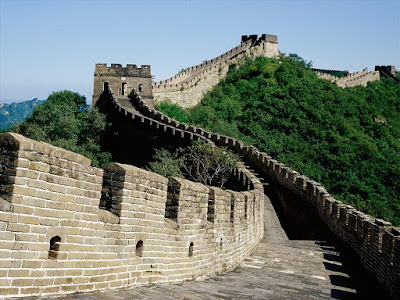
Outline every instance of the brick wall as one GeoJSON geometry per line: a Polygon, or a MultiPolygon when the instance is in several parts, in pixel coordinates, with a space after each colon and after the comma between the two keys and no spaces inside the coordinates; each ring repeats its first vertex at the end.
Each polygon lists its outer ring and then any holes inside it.
{"type": "Polygon", "coordinates": [[[341,78],[328,74],[319,72],[315,72],[319,78],[328,80],[338,85],[338,86],[343,88],[348,87],[359,86],[357,85],[367,86],[367,83],[370,82],[380,80],[380,78],[379,71],[370,71],[370,73],[366,67],[363,71],[359,72],[350,73],[348,76],[342,77],[341,78]]]}
{"type": "Polygon", "coordinates": [[[5,297],[55,294],[123,287],[137,284],[173,282],[209,277],[221,272],[234,269],[254,248],[263,236],[263,194],[259,183],[253,178],[249,179],[255,188],[246,192],[231,192],[177,178],[167,178],[132,166],[115,163],[105,166],[104,170],[90,166],[90,160],[80,155],[12,133],[0,134],[0,159],[1,163],[0,186],[0,296],[5,297]],[[171,218],[166,212],[167,202],[175,204],[176,218],[171,218]]]}
{"type": "Polygon", "coordinates": [[[111,66],[107,66],[107,64],[96,64],[94,75],[94,84],[92,104],[95,105],[100,96],[106,88],[117,96],[127,96],[133,90],[141,96],[152,99],[152,86],[151,67],[148,65],[142,65],[140,69],[135,65],[127,65],[125,68],[118,64],[112,64],[111,66]]]}
{"type": "Polygon", "coordinates": [[[184,108],[192,107],[201,101],[203,95],[213,88],[226,74],[230,64],[237,62],[237,59],[246,54],[257,56],[275,57],[279,55],[277,40],[277,36],[267,35],[262,35],[258,40],[256,35],[254,40],[246,40],[236,47],[226,52],[219,56],[195,66],[191,67],[180,73],[168,79],[158,82],[153,82],[153,95],[156,103],[168,99],[184,108]]]}
{"type": "Polygon", "coordinates": [[[356,209],[333,198],[321,184],[293,170],[252,146],[245,146],[243,142],[230,137],[212,133],[200,128],[181,123],[147,107],[140,97],[135,97],[134,104],[147,118],[161,123],[158,127],[170,126],[182,131],[180,135],[184,136],[190,133],[195,134],[194,138],[210,140],[216,145],[226,147],[242,156],[244,161],[257,165],[268,178],[277,182],[285,188],[291,191],[301,199],[310,203],[315,210],[331,231],[347,246],[355,251],[366,268],[371,271],[395,299],[400,299],[400,228],[394,226],[390,223],[373,217],[356,210],[356,209]]]}

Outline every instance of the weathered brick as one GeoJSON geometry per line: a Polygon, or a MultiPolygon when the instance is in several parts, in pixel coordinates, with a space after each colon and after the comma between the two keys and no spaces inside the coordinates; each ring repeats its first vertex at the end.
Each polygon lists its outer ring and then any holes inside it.
{"type": "Polygon", "coordinates": [[[34,188],[19,186],[14,186],[14,190],[13,191],[15,194],[29,196],[35,197],[36,195],[36,190],[34,188]]]}
{"type": "Polygon", "coordinates": [[[22,268],[30,268],[34,269],[37,268],[41,268],[43,263],[41,260],[24,260],[22,264],[22,268]]]}
{"type": "Polygon", "coordinates": [[[22,279],[13,279],[12,282],[12,286],[31,286],[33,284],[34,280],[35,279],[29,278],[24,278],[22,279]]]}
{"type": "Polygon", "coordinates": [[[9,231],[16,232],[30,232],[30,226],[28,225],[16,223],[9,223],[7,227],[8,232],[9,231]]]}
{"type": "Polygon", "coordinates": [[[8,277],[28,277],[29,275],[29,269],[10,269],[8,273],[8,277]]]}
{"type": "Polygon", "coordinates": [[[30,224],[35,224],[35,225],[39,224],[39,218],[35,216],[23,215],[19,215],[18,217],[18,221],[19,223],[30,224]]]}
{"type": "Polygon", "coordinates": [[[5,287],[3,288],[4,287],[0,288],[0,295],[17,295],[19,293],[19,289],[14,287],[5,287]]]}

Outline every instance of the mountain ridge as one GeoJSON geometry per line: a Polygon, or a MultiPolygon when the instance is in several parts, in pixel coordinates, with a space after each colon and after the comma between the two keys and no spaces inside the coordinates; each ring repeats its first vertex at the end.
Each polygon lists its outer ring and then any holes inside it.
{"type": "Polygon", "coordinates": [[[0,103],[0,129],[5,130],[9,129],[13,125],[17,124],[29,117],[32,113],[34,108],[40,104],[44,101],[36,98],[35,99],[20,102],[6,103],[0,103]]]}

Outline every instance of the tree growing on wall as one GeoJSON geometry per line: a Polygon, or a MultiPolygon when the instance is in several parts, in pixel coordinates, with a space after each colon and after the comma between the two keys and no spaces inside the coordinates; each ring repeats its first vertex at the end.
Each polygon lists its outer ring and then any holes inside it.
{"type": "Polygon", "coordinates": [[[154,161],[149,163],[147,170],[155,172],[163,176],[167,177],[171,176],[184,177],[190,180],[213,186],[223,187],[230,176],[232,171],[237,165],[239,161],[239,157],[230,151],[224,148],[216,147],[212,144],[200,142],[194,142],[191,146],[184,148],[180,148],[173,152],[163,149],[155,150],[154,161]]]}
{"type": "Polygon", "coordinates": [[[183,167],[184,173],[188,179],[208,185],[222,187],[229,178],[232,171],[237,165],[239,161],[238,156],[224,148],[217,147],[208,143],[196,142],[184,150],[183,154],[184,160],[183,167]]]}

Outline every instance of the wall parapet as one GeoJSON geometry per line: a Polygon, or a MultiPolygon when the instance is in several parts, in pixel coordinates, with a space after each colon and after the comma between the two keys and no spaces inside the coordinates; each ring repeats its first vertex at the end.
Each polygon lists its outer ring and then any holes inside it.
{"type": "Polygon", "coordinates": [[[219,56],[195,66],[190,67],[183,71],[168,79],[157,82],[153,82],[153,92],[156,102],[161,101],[167,98],[185,108],[192,106],[200,102],[202,95],[212,88],[214,85],[218,84],[219,80],[225,76],[228,70],[229,65],[233,63],[242,56],[253,54],[257,56],[275,57],[279,55],[277,36],[273,35],[264,34],[259,37],[256,35],[242,36],[242,42],[237,46],[224,53],[219,56]]]}
{"type": "Polygon", "coordinates": [[[370,71],[366,68],[364,68],[363,71],[350,73],[344,77],[338,77],[325,73],[320,72],[316,69],[315,73],[319,78],[331,81],[332,82],[343,88],[348,87],[359,86],[357,85],[367,86],[367,83],[370,82],[380,80],[379,71],[370,71]]]}
{"type": "Polygon", "coordinates": [[[333,198],[322,185],[277,161],[265,153],[252,146],[245,146],[243,142],[230,137],[212,133],[196,127],[175,121],[158,111],[147,108],[141,97],[137,97],[134,101],[140,112],[165,124],[176,125],[189,131],[194,132],[206,138],[210,138],[217,146],[224,146],[242,156],[244,160],[257,166],[270,178],[291,191],[305,201],[309,202],[328,227],[344,244],[356,252],[364,266],[371,271],[395,299],[400,298],[400,228],[394,226],[390,223],[358,211],[353,207],[333,198]]]}
{"type": "Polygon", "coordinates": [[[176,282],[213,276],[221,272],[234,269],[257,246],[263,235],[263,191],[256,188],[243,192],[235,192],[207,186],[178,178],[169,178],[128,165],[113,163],[101,169],[90,166],[90,160],[78,154],[40,142],[34,141],[15,133],[2,133],[0,137],[1,178],[0,191],[5,191],[0,196],[0,270],[2,277],[0,284],[0,297],[21,297],[90,291],[150,283],[176,282]],[[177,216],[171,219],[166,213],[168,205],[172,203],[177,216]]]}
{"type": "Polygon", "coordinates": [[[120,64],[112,64],[108,67],[104,62],[96,64],[94,76],[115,76],[138,77],[146,77],[151,78],[151,69],[150,65],[143,65],[139,68],[134,64],[127,64],[125,68],[120,64]]]}

